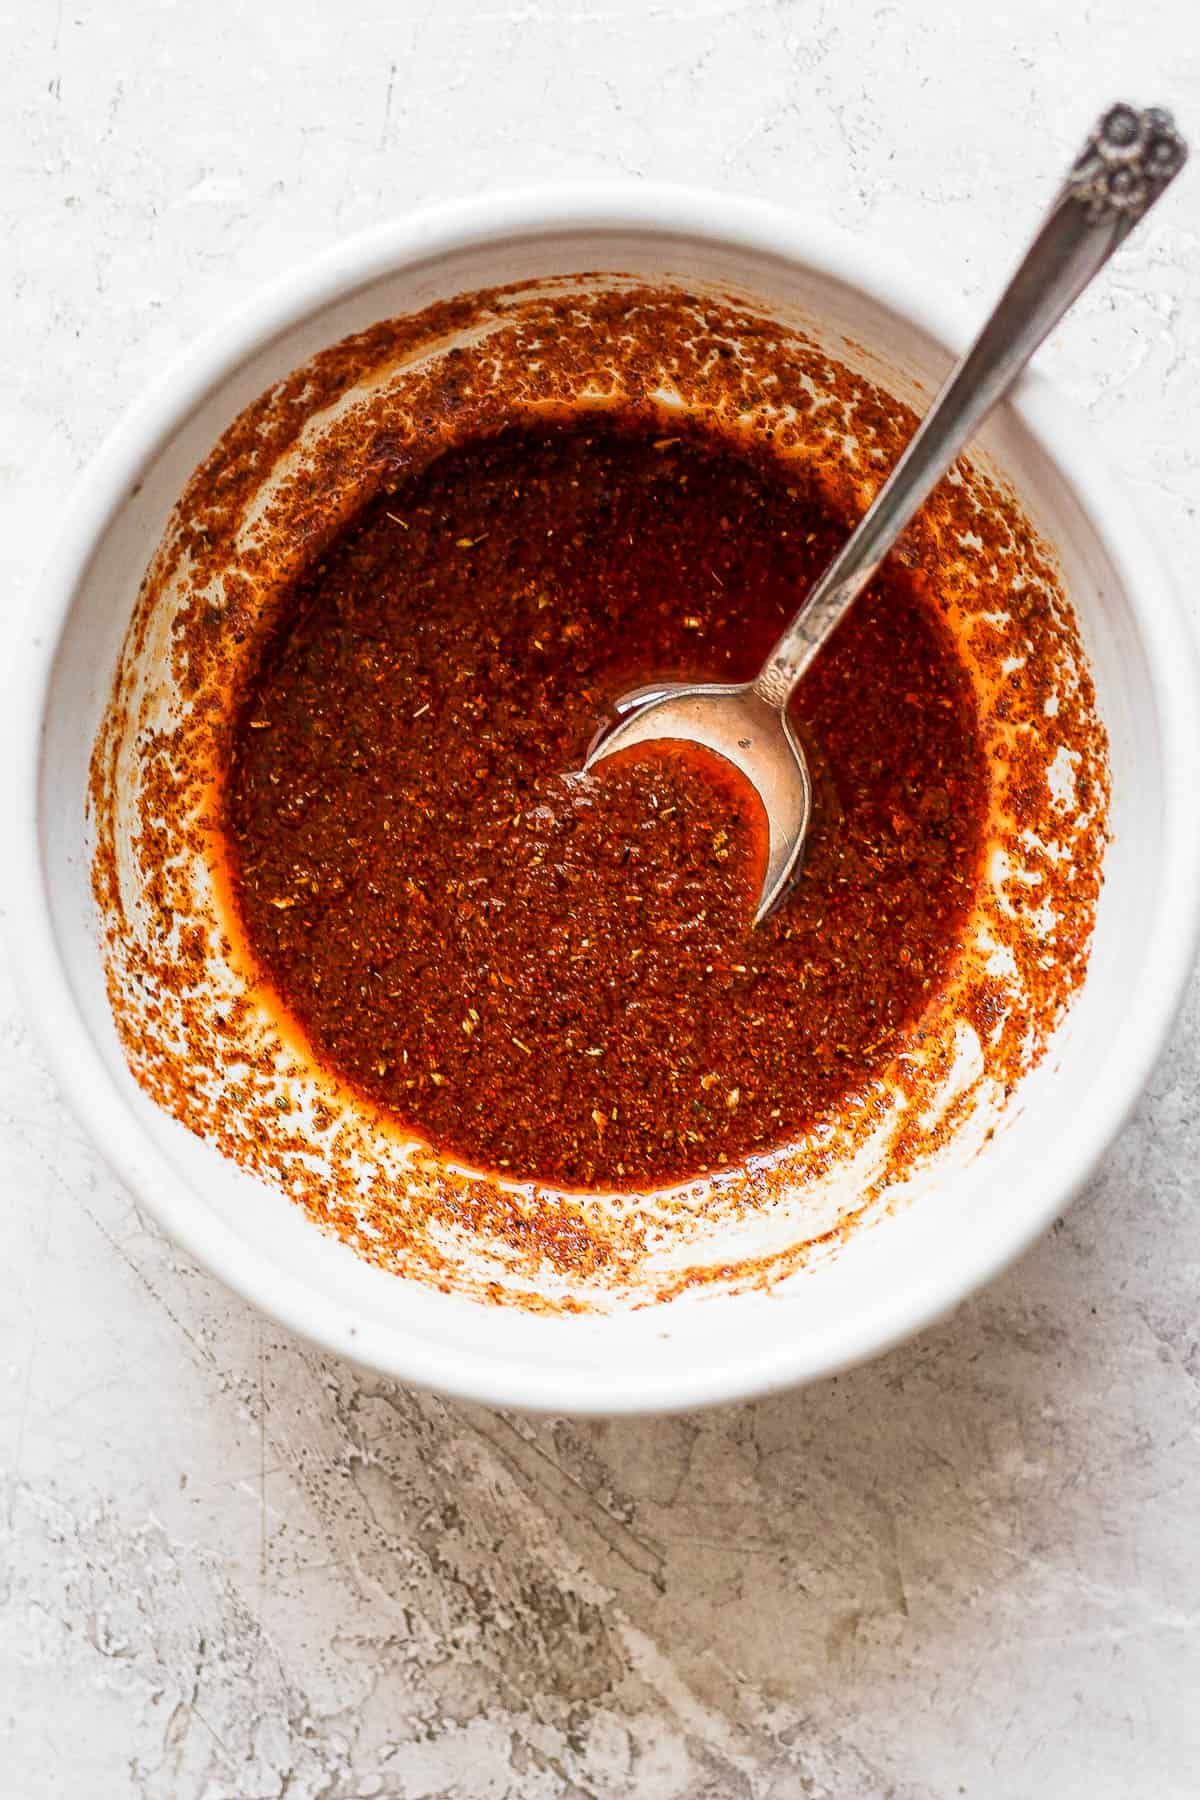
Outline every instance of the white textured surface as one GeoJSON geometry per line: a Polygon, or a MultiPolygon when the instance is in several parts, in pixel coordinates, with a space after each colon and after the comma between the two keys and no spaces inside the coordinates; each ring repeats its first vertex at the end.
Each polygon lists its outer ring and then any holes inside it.
{"type": "MultiPolygon", "coordinates": [[[[717,1414],[638,1424],[533,1423],[406,1394],[287,1341],[171,1251],[81,1139],[34,1055],[4,976],[0,994],[0,1181],[5,1251],[0,1326],[0,1789],[6,1796],[463,1797],[653,1796],[653,1800],[931,1800],[944,1795],[1174,1800],[1197,1793],[1200,1748],[1200,1007],[1195,994],[1148,1097],[1089,1193],[1018,1269],[917,1344],[822,1388],[717,1414]]],[[[977,303],[989,296],[1091,112],[1115,94],[1168,103],[1200,135],[1200,30],[1193,0],[1097,0],[1087,8],[685,0],[490,0],[486,3],[47,4],[0,6],[0,215],[9,301],[0,371],[0,564],[9,619],[19,614],[64,492],[123,406],[184,342],[263,278],[341,235],[426,199],[553,175],[651,175],[764,194],[873,235],[977,303]]],[[[1200,563],[1200,172],[1195,172],[1044,355],[1138,495],[1188,585],[1200,563]]]]}

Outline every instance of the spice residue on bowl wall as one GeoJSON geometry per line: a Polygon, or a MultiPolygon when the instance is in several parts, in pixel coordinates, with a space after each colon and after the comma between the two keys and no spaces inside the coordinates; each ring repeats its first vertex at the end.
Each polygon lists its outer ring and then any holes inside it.
{"type": "Polygon", "coordinates": [[[1037,1059],[1083,973],[1099,881],[1106,799],[1105,744],[1073,623],[1048,556],[1001,485],[972,464],[937,496],[802,686],[794,710],[817,779],[818,811],[799,888],[767,926],[750,929],[761,818],[735,778],[671,752],[573,775],[611,698],[650,677],[744,679],[859,511],[912,427],[904,408],[804,337],[731,302],[608,279],[469,297],[338,345],[249,409],[190,483],[142,591],[93,769],[96,892],[106,922],[109,995],[133,1072],[160,1103],[379,1263],[459,1290],[542,1307],[638,1302],[696,1283],[771,1280],[889,1198],[940,1154],[966,1153],[1001,1116],[1005,1093],[1037,1059]]]}

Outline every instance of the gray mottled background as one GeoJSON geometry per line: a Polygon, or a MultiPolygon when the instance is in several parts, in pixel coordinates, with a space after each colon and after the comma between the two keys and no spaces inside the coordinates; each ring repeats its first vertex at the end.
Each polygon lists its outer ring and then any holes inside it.
{"type": "MultiPolygon", "coordinates": [[[[915,1345],[822,1388],[718,1413],[645,1423],[534,1422],[422,1397],[351,1371],[280,1335],[172,1251],[82,1140],[38,1062],[5,980],[0,985],[0,1792],[17,1800],[128,1795],[292,1799],[611,1796],[926,1800],[933,1795],[1178,1800],[1200,1793],[1199,1043],[1195,994],[1147,1099],[1090,1191],[1018,1269],[915,1345]]],[[[418,202],[510,181],[613,173],[692,180],[789,202],[902,252],[950,293],[985,301],[1093,109],[1116,94],[1170,103],[1200,136],[1200,28],[1193,0],[1083,6],[599,0],[184,3],[0,3],[0,220],[6,309],[0,367],[0,566],[5,620],[18,616],[66,489],[125,404],[195,332],[283,265],[418,202]]],[[[1141,499],[1192,595],[1200,562],[1200,174],[1194,173],[1044,356],[1141,499]]]]}

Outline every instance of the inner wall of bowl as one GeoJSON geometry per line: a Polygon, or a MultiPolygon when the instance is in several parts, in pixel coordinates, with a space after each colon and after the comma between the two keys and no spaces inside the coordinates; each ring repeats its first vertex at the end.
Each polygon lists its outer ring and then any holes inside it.
{"type": "MultiPolygon", "coordinates": [[[[771,256],[660,233],[579,231],[523,237],[454,252],[387,274],[321,308],[248,355],[162,447],[104,534],[80,586],[57,659],[48,707],[42,779],[43,848],[54,928],[79,1005],[123,1106],[130,1108],[180,1190],[161,1215],[248,1294],[270,1305],[281,1282],[308,1296],[314,1331],[359,1357],[437,1383],[486,1392],[487,1382],[454,1370],[485,1354],[493,1368],[526,1363],[535,1389],[548,1353],[583,1405],[590,1390],[611,1394],[624,1377],[648,1393],[648,1355],[657,1381],[674,1388],[731,1352],[746,1366],[787,1333],[803,1339],[814,1366],[868,1347],[921,1289],[937,1290],[940,1269],[970,1236],[982,1263],[1004,1209],[1019,1202],[1023,1171],[1045,1160],[1061,1121],[1083,1101],[1108,1044],[1115,1040],[1142,955],[1146,887],[1161,856],[1162,769],[1149,672],[1132,611],[1103,543],[1068,484],[1013,413],[999,414],[982,438],[981,454],[1007,479],[1058,556],[1077,613],[1111,742],[1113,833],[1088,980],[1050,1054],[1022,1087],[1001,1131],[972,1166],[940,1174],[935,1190],[767,1296],[751,1294],[587,1319],[533,1317],[448,1296],[369,1268],[342,1245],[322,1237],[287,1199],[247,1177],[151,1105],[128,1075],[108,1009],[90,890],[84,805],[87,765],[138,582],[186,477],[239,410],[274,381],[330,343],[385,316],[490,284],[607,268],[656,282],[709,283],[754,299],[919,407],[944,373],[950,357],[935,340],[881,303],[822,272],[771,256]]],[[[513,1366],[497,1381],[509,1397],[520,1398],[513,1366]]]]}

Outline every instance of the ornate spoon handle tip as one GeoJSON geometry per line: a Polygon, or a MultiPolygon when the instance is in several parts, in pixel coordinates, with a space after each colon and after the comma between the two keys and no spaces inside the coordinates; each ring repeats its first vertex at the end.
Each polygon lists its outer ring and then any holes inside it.
{"type": "Polygon", "coordinates": [[[1095,127],[1064,184],[1064,196],[1084,203],[1093,219],[1117,219],[1127,231],[1135,225],[1187,161],[1188,149],[1169,111],[1155,107],[1140,110],[1121,101],[1110,107],[1095,127]]]}

